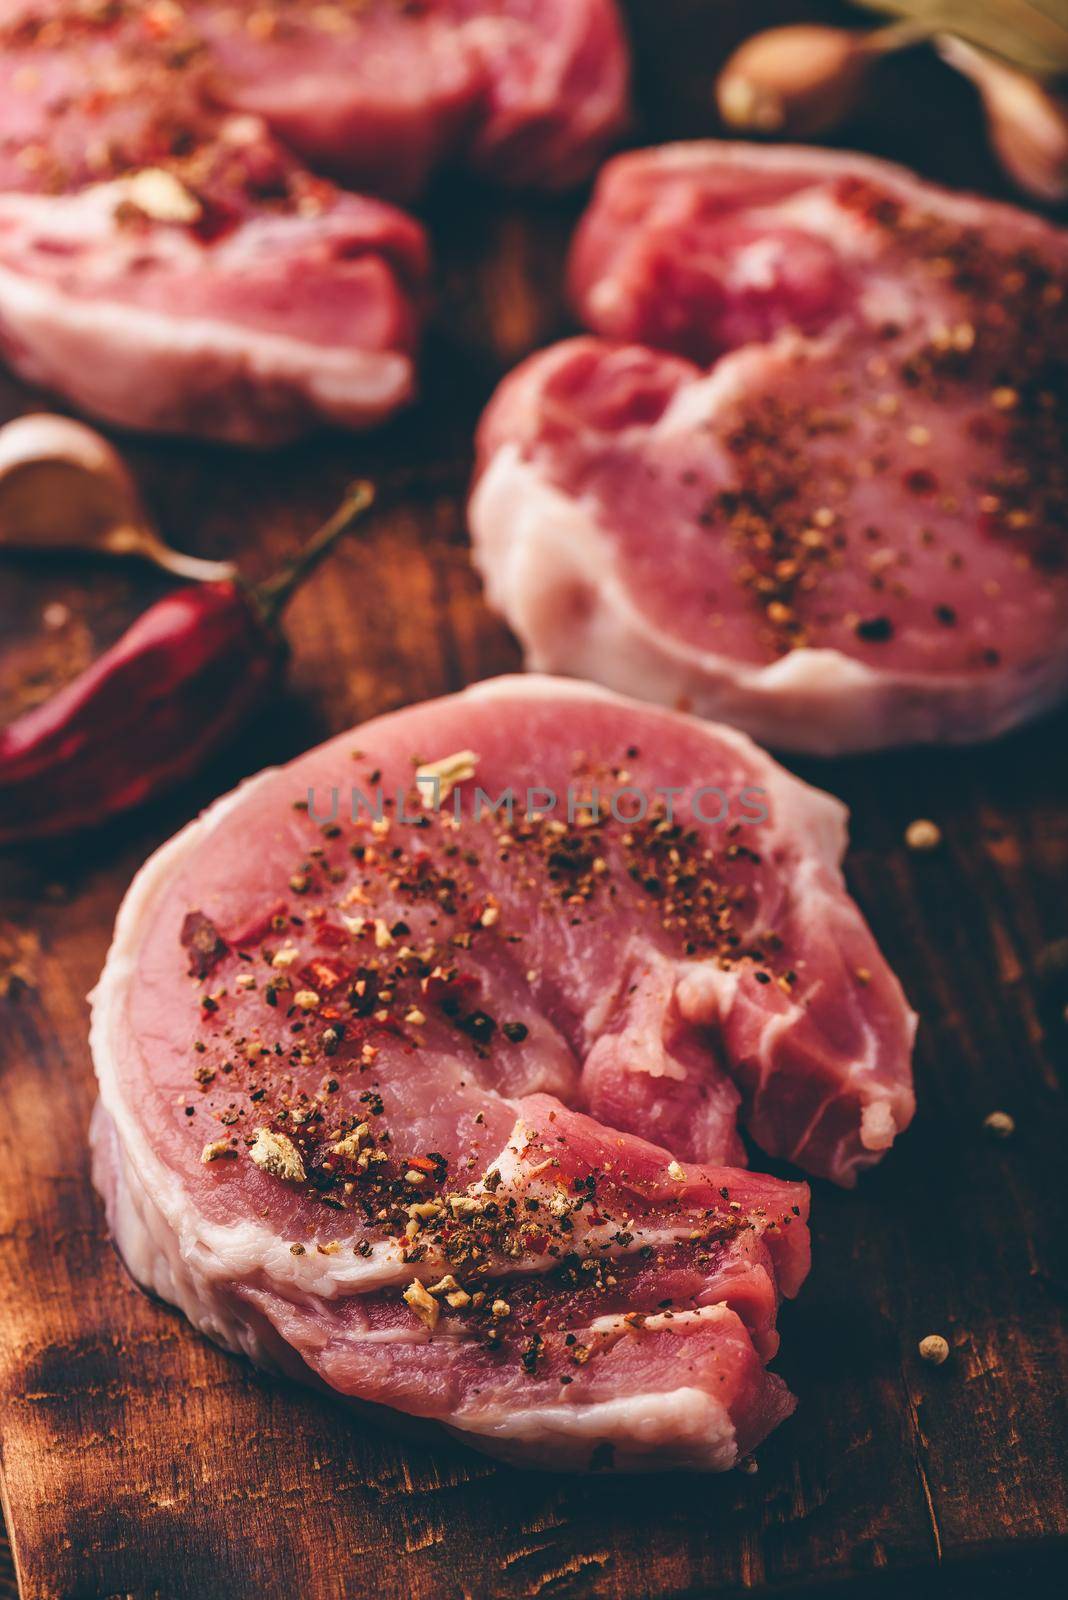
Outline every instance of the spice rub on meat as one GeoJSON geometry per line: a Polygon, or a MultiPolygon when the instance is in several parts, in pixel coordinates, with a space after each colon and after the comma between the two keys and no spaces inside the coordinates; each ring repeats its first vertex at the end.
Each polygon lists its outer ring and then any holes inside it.
{"type": "Polygon", "coordinates": [[[523,640],[531,666],[591,677],[622,690],[724,717],[778,747],[829,754],[905,743],[988,739],[1059,702],[1068,686],[1068,467],[1068,235],[1014,208],[938,190],[889,165],[853,155],[715,143],[636,152],[609,164],[575,240],[571,262],[572,296],[596,337],[571,340],[534,357],[504,382],[484,417],[470,523],[489,595],[523,640]]]}
{"type": "Polygon", "coordinates": [[[410,399],[429,268],[423,228],[394,207],[335,186],[333,179],[380,196],[409,196],[441,165],[462,164],[516,184],[564,185],[584,176],[626,117],[628,57],[613,0],[330,0],[8,0],[0,17],[0,350],[17,372],[113,423],[263,445],[324,422],[358,428],[379,422],[410,399]]]}
{"type": "Polygon", "coordinates": [[[505,184],[560,187],[583,179],[628,119],[628,55],[616,0],[278,0],[6,0],[0,31],[0,66],[9,94],[0,123],[0,169],[44,170],[67,187],[78,170],[96,180],[114,173],[135,129],[149,122],[164,130],[176,98],[262,119],[276,137],[311,167],[373,194],[410,200],[439,166],[467,165],[505,184]],[[43,98],[50,116],[47,126],[35,117],[43,98]]]}
{"type": "Polygon", "coordinates": [[[83,409],[116,424],[262,445],[290,437],[323,421],[358,428],[380,421],[409,399],[429,263],[422,226],[392,206],[343,191],[305,169],[256,116],[231,114],[209,94],[210,63],[195,39],[166,25],[168,6],[85,5],[55,0],[21,6],[0,21],[0,345],[5,360],[27,380],[59,391],[83,409]]]}
{"type": "Polygon", "coordinates": [[[845,817],[838,803],[793,779],[740,735],[580,686],[532,678],[504,679],[370,723],[225,798],[150,861],[129,893],[94,1003],[93,1051],[102,1094],[94,1125],[95,1168],[116,1242],[135,1276],[228,1346],[341,1393],[441,1423],[494,1454],[554,1466],[726,1468],[765,1435],[793,1404],[766,1364],[777,1349],[776,1307],[807,1271],[806,1188],[746,1172],[737,1117],[764,1148],[845,1183],[882,1154],[912,1115],[909,1057],[914,1019],[839,876],[845,817]]]}

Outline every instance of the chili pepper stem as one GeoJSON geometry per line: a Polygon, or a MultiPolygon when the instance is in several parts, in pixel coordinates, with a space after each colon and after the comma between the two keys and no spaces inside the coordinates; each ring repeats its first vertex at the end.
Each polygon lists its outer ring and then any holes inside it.
{"type": "Polygon", "coordinates": [[[322,558],[375,501],[374,486],[363,479],[351,485],[344,500],[332,517],[316,532],[298,555],[279,572],[252,590],[252,594],[267,624],[274,623],[295,591],[322,558]]]}

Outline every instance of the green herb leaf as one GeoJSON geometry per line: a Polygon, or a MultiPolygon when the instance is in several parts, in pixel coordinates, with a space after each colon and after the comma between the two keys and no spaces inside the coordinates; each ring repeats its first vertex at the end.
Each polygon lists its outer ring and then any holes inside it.
{"type": "Polygon", "coordinates": [[[856,0],[867,9],[915,21],[932,35],[943,33],[954,35],[994,54],[1029,75],[1045,79],[1068,78],[1068,0],[856,0]]]}

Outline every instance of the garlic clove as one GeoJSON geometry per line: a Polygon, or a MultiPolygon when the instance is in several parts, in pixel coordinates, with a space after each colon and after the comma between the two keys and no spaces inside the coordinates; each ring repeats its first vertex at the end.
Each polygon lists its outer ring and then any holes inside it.
{"type": "Polygon", "coordinates": [[[176,575],[195,581],[231,577],[234,570],[230,563],[206,561],[176,552],[164,543],[147,514],[133,480],[120,456],[100,434],[73,419],[47,414],[31,414],[0,427],[0,547],[28,549],[54,548],[81,549],[116,555],[137,555],[176,575]]]}
{"type": "Polygon", "coordinates": [[[136,489],[119,456],[103,438],[90,429],[65,417],[34,413],[20,418],[0,429],[0,540],[5,544],[97,544],[117,522],[134,523],[145,520],[136,489]]]}
{"type": "Polygon", "coordinates": [[[991,142],[1004,170],[1022,190],[1043,201],[1058,202],[1068,199],[1068,103],[1025,74],[961,40],[948,35],[938,38],[938,50],[944,61],[972,81],[982,97],[991,142]]]}
{"type": "Polygon", "coordinates": [[[846,118],[858,104],[871,58],[864,34],[828,26],[796,25],[763,31],[746,40],[730,58],[716,82],[716,103],[723,121],[734,130],[805,138],[826,131],[846,118]]]}
{"type": "Polygon", "coordinates": [[[907,20],[867,32],[811,24],[801,24],[766,30],[746,40],[728,61],[716,82],[716,103],[723,121],[734,130],[804,139],[830,131],[855,111],[861,103],[869,71],[878,59],[929,38],[929,30],[921,21],[907,20]]]}

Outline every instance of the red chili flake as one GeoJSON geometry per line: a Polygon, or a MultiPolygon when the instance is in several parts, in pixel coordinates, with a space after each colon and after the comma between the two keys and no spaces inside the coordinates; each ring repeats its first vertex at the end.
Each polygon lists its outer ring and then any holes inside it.
{"type": "Polygon", "coordinates": [[[197,199],[201,208],[200,213],[194,222],[190,224],[190,232],[201,242],[207,244],[216,242],[235,230],[239,224],[241,217],[238,207],[222,202],[216,197],[209,198],[198,192],[197,199]]]}
{"type": "Polygon", "coordinates": [[[353,971],[342,963],[330,964],[316,959],[308,963],[301,971],[300,976],[304,980],[319,993],[328,993],[350,978],[353,971]]]}
{"type": "Polygon", "coordinates": [[[479,992],[480,980],[471,973],[457,972],[449,975],[432,974],[425,980],[424,989],[428,1001],[439,1006],[449,1015],[458,1015],[479,992]]]}
{"type": "Polygon", "coordinates": [[[315,943],[330,948],[338,948],[346,944],[349,939],[349,934],[343,927],[330,923],[322,923],[317,929],[315,935],[315,943]]]}

